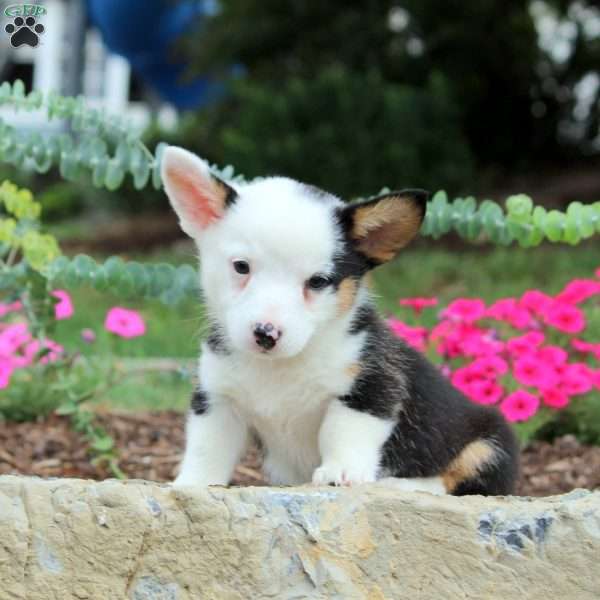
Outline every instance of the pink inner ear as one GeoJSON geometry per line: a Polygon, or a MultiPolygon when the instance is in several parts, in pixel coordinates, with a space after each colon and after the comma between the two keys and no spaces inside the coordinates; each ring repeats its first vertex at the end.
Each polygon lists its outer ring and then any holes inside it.
{"type": "Polygon", "coordinates": [[[202,227],[206,227],[221,217],[221,213],[217,210],[214,203],[214,199],[211,199],[211,191],[208,186],[207,183],[194,175],[176,168],[168,168],[167,173],[172,185],[178,189],[177,200],[186,214],[186,218],[202,227]]]}

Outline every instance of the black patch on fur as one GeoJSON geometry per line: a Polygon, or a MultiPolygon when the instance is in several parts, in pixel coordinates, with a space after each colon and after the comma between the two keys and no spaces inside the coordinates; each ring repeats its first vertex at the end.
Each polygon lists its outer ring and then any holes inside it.
{"type": "Polygon", "coordinates": [[[387,420],[395,420],[397,424],[382,450],[381,473],[395,477],[429,477],[441,475],[468,444],[478,440],[487,441],[498,453],[495,460],[484,466],[474,479],[463,481],[451,492],[455,495],[474,494],[499,495],[512,493],[518,473],[518,446],[512,430],[498,411],[493,408],[475,404],[469,400],[421,354],[394,336],[371,305],[358,308],[350,333],[367,332],[366,341],[360,357],[361,369],[349,394],[339,398],[347,407],[387,420]]]}
{"type": "Polygon", "coordinates": [[[377,322],[378,317],[374,309],[371,305],[366,304],[358,307],[353,318],[349,331],[350,335],[355,335],[363,331],[368,328],[373,328],[377,322]]]}
{"type": "Polygon", "coordinates": [[[210,329],[209,333],[206,339],[206,343],[208,347],[213,353],[225,356],[231,353],[227,343],[226,337],[222,326],[217,323],[212,323],[210,329]]]}
{"type": "Polygon", "coordinates": [[[235,204],[237,200],[238,196],[237,192],[230,186],[222,180],[218,178],[215,178],[220,186],[222,186],[225,193],[225,207],[228,208],[235,204]]]}
{"type": "Polygon", "coordinates": [[[202,415],[207,411],[208,407],[208,398],[205,392],[199,389],[193,393],[191,401],[191,409],[195,415],[202,415]]]}

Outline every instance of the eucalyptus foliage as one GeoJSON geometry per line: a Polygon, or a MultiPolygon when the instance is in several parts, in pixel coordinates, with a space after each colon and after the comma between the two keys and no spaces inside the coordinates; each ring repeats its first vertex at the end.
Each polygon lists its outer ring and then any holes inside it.
{"type": "MultiPolygon", "coordinates": [[[[68,132],[42,134],[35,132],[18,130],[0,119],[0,161],[22,168],[32,168],[41,174],[57,166],[65,179],[90,178],[95,186],[117,191],[127,175],[131,176],[135,187],[140,190],[150,185],[161,189],[160,163],[165,144],[158,144],[153,154],[141,140],[141,132],[132,128],[126,120],[86,106],[82,97],[70,98],[51,93],[45,96],[37,90],[26,95],[23,83],[17,80],[12,86],[6,82],[0,85],[0,105],[26,111],[44,111],[49,122],[56,120],[66,123],[68,132]]],[[[10,288],[9,278],[25,274],[30,268],[52,284],[72,288],[82,285],[90,285],[99,291],[108,290],[123,297],[148,297],[172,304],[197,293],[196,271],[190,266],[175,267],[168,264],[144,264],[112,257],[100,264],[85,254],[70,258],[60,255],[55,239],[39,232],[39,208],[27,190],[20,190],[6,181],[0,188],[0,207],[7,216],[0,215],[0,270],[3,276],[0,288],[10,288]],[[18,268],[11,268],[15,253],[21,251],[24,259],[18,268]]],[[[445,192],[439,190],[429,203],[421,233],[436,239],[453,231],[467,241],[478,242],[485,241],[505,245],[516,242],[525,247],[536,246],[545,240],[573,244],[600,232],[600,201],[590,205],[572,202],[565,213],[534,206],[531,198],[522,194],[508,197],[505,208],[491,200],[477,201],[472,197],[449,200],[445,192]]],[[[223,169],[213,166],[213,173],[226,180],[241,183],[247,181],[229,165],[223,169]]]]}

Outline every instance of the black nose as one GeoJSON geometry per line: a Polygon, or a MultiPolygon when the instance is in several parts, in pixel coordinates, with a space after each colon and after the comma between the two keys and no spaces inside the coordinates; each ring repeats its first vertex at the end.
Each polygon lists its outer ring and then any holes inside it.
{"type": "Polygon", "coordinates": [[[266,350],[271,350],[276,344],[281,335],[281,330],[276,329],[272,323],[269,322],[265,324],[261,323],[256,323],[253,331],[257,345],[266,350]]]}

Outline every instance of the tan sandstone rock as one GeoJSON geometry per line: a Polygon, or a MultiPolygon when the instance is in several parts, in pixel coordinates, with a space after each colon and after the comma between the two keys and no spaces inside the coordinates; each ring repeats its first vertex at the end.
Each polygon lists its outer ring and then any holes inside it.
{"type": "Polygon", "coordinates": [[[528,599],[559,598],[583,600],[600,598],[600,494],[579,490],[563,496],[543,499],[513,498],[439,497],[421,493],[403,493],[376,485],[352,488],[215,488],[174,491],[167,486],[143,482],[53,480],[5,476],[0,477],[0,599],[44,600],[57,599],[140,600],[317,599],[528,599]]]}

